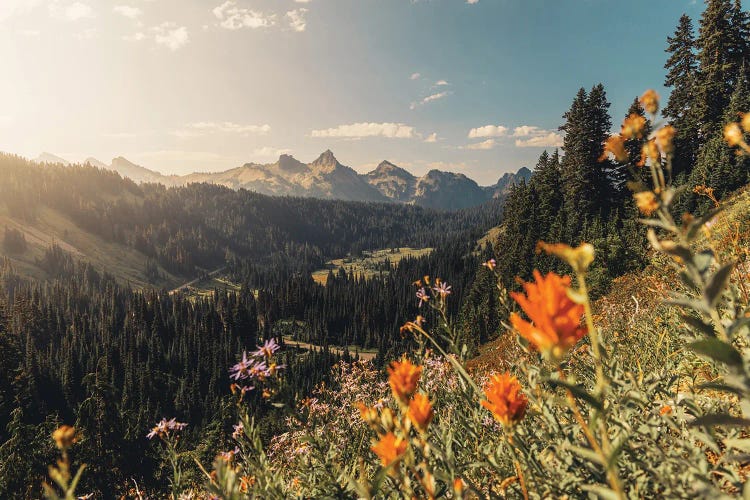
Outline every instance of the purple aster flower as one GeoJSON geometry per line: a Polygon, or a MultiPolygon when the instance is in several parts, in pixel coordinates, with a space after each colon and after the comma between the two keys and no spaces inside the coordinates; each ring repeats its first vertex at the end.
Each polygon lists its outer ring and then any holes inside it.
{"type": "Polygon", "coordinates": [[[243,422],[239,422],[237,425],[233,425],[233,431],[232,438],[236,440],[240,439],[243,434],[244,436],[244,426],[243,422]]]}
{"type": "Polygon", "coordinates": [[[416,296],[419,300],[419,307],[421,307],[423,303],[427,302],[430,298],[425,288],[423,287],[416,291],[416,296]]]}
{"type": "Polygon", "coordinates": [[[432,288],[434,292],[444,298],[451,294],[451,286],[444,282],[441,281],[436,284],[436,286],[432,288]]]}
{"type": "Polygon", "coordinates": [[[281,348],[275,340],[276,339],[271,338],[271,339],[266,340],[262,346],[258,346],[258,350],[254,351],[252,356],[258,357],[262,357],[269,358],[281,348]]]}
{"type": "Polygon", "coordinates": [[[242,360],[230,368],[230,377],[235,380],[246,379],[249,375],[248,373],[251,366],[254,361],[247,356],[247,352],[243,352],[242,360]]]}

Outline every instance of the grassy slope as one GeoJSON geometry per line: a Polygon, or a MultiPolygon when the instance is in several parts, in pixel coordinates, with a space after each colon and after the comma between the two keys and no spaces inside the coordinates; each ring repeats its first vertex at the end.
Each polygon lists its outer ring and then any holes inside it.
{"type": "MultiPolygon", "coordinates": [[[[11,218],[4,206],[0,205],[0,231],[6,227],[23,231],[29,248],[22,254],[10,254],[0,242],[0,256],[9,258],[13,266],[20,274],[43,280],[47,277],[45,271],[37,265],[37,260],[42,258],[46,249],[55,243],[75,258],[89,262],[97,268],[113,274],[124,283],[128,282],[137,287],[149,286],[144,275],[147,257],[134,249],[115,243],[106,241],[80,228],[64,215],[46,207],[40,209],[36,220],[32,222],[11,218]]],[[[156,285],[169,288],[178,284],[183,280],[160,269],[165,279],[156,285]]]]}
{"type": "Polygon", "coordinates": [[[378,273],[378,267],[388,259],[393,267],[401,260],[410,257],[421,257],[427,255],[434,250],[431,248],[417,249],[404,247],[399,248],[397,252],[393,252],[389,249],[376,250],[363,252],[363,257],[359,258],[347,258],[337,259],[327,262],[326,268],[318,270],[313,272],[312,277],[317,283],[325,285],[328,277],[329,271],[337,272],[343,268],[348,274],[353,273],[356,275],[364,275],[367,280],[378,273]]]}

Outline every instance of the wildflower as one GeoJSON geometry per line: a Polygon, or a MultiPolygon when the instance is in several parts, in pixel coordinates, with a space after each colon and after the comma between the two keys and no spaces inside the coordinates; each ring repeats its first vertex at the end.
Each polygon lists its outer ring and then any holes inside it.
{"type": "Polygon", "coordinates": [[[272,338],[264,342],[263,346],[258,346],[258,348],[254,353],[253,351],[253,356],[258,357],[262,357],[269,358],[281,348],[276,341],[272,338]]]}
{"type": "Polygon", "coordinates": [[[402,335],[406,332],[412,333],[422,327],[425,321],[425,317],[418,315],[415,320],[406,323],[400,327],[400,332],[402,335]]]}
{"type": "Polygon", "coordinates": [[[407,416],[410,422],[421,432],[425,432],[434,415],[434,411],[427,395],[421,393],[417,393],[410,402],[408,407],[407,416]]]}
{"type": "Polygon", "coordinates": [[[495,259],[493,258],[482,264],[483,266],[488,268],[491,272],[492,271],[496,268],[497,263],[495,259]]]}
{"type": "Polygon", "coordinates": [[[643,144],[642,149],[641,155],[641,159],[637,165],[640,166],[645,166],[648,159],[654,162],[658,162],[661,158],[660,153],[655,140],[652,139],[643,144]]]}
{"type": "Polygon", "coordinates": [[[368,406],[361,402],[356,402],[355,404],[359,410],[362,420],[367,423],[371,424],[377,421],[378,417],[378,413],[376,408],[368,406]]]}
{"type": "Polygon", "coordinates": [[[423,287],[416,292],[416,296],[419,300],[419,307],[421,307],[423,303],[424,303],[428,302],[430,298],[427,294],[426,289],[423,287]]]}
{"type": "Polygon", "coordinates": [[[414,365],[408,360],[404,358],[402,361],[395,361],[391,363],[388,369],[389,379],[389,384],[395,397],[404,403],[416,390],[423,367],[414,365]]]}
{"type": "Polygon", "coordinates": [[[237,425],[233,425],[233,433],[232,435],[233,439],[238,440],[244,435],[244,426],[243,422],[239,422],[237,425]]]}
{"type": "Polygon", "coordinates": [[[273,376],[277,375],[278,372],[286,368],[286,366],[282,364],[283,365],[278,365],[277,363],[273,362],[268,367],[266,371],[266,375],[269,376],[273,376]]]}
{"type": "Polygon", "coordinates": [[[645,111],[651,114],[656,114],[659,108],[659,95],[652,89],[648,89],[640,98],[640,104],[644,107],[645,111]]]}
{"type": "Polygon", "coordinates": [[[380,439],[376,444],[371,447],[372,451],[380,458],[383,466],[386,467],[398,461],[405,452],[406,452],[407,444],[402,438],[396,436],[391,432],[389,432],[380,439]]]}
{"type": "Polygon", "coordinates": [[[583,243],[576,248],[560,243],[551,244],[541,241],[537,245],[538,249],[554,255],[563,260],[571,266],[576,273],[584,273],[594,260],[595,255],[594,246],[588,243],[583,243]]]}
{"type": "Polygon", "coordinates": [[[238,384],[234,384],[234,383],[230,385],[230,390],[234,395],[236,392],[240,392],[243,395],[247,392],[251,391],[256,387],[252,386],[241,386],[238,384]]]}
{"type": "Polygon", "coordinates": [[[635,139],[633,138],[642,139],[646,124],[646,118],[636,113],[632,113],[623,121],[621,129],[621,135],[626,139],[635,139]]]}
{"type": "Polygon", "coordinates": [[[742,113],[741,116],[741,122],[742,129],[746,132],[750,133],[750,113],[742,113]]]}
{"type": "Polygon", "coordinates": [[[236,364],[230,368],[230,377],[235,380],[239,380],[247,377],[247,373],[251,366],[255,362],[251,359],[248,359],[247,352],[243,352],[242,359],[236,364]]]}
{"type": "Polygon", "coordinates": [[[510,320],[516,330],[536,348],[553,360],[558,360],[588,332],[581,325],[581,319],[585,307],[572,301],[568,294],[572,278],[568,276],[561,277],[553,272],[544,277],[535,269],[534,276],[536,283],[523,283],[526,294],[514,292],[509,294],[520,306],[533,323],[525,321],[516,313],[511,313],[510,320]]]}
{"type": "Polygon", "coordinates": [[[256,481],[254,476],[244,476],[240,477],[240,492],[245,493],[247,493],[251,487],[255,484],[255,480],[256,481]]]}
{"type": "Polygon", "coordinates": [[[438,279],[433,289],[434,292],[444,299],[451,294],[451,286],[444,282],[438,279]]]}
{"type": "Polygon", "coordinates": [[[612,154],[617,161],[621,163],[627,162],[629,157],[624,145],[623,137],[619,135],[613,135],[606,139],[604,146],[604,150],[602,154],[598,159],[600,162],[606,160],[609,154],[612,154]]]}
{"type": "Polygon", "coordinates": [[[527,397],[522,393],[520,384],[516,377],[507,372],[503,374],[496,374],[491,377],[484,389],[486,399],[481,402],[482,406],[488,409],[498,421],[506,427],[510,427],[516,424],[524,417],[528,403],[527,397]]]}
{"type": "Polygon", "coordinates": [[[234,450],[220,452],[217,457],[218,458],[225,461],[226,462],[230,462],[234,459],[235,455],[239,454],[240,453],[240,449],[236,446],[234,450]]]}
{"type": "Polygon", "coordinates": [[[666,125],[658,130],[655,134],[655,139],[656,143],[659,147],[663,153],[668,155],[674,151],[673,139],[676,133],[676,129],[670,125],[666,125]]]}
{"type": "Polygon", "coordinates": [[[52,438],[55,442],[58,449],[63,450],[70,448],[73,444],[77,442],[77,433],[74,427],[67,425],[62,425],[55,430],[52,434],[52,438]]]}
{"type": "Polygon", "coordinates": [[[453,481],[453,489],[456,496],[456,498],[462,498],[462,495],[465,487],[465,483],[462,479],[457,477],[453,481]]]}
{"type": "Polygon", "coordinates": [[[726,125],[724,129],[724,138],[726,142],[729,146],[737,146],[741,144],[744,140],[744,136],[742,130],[738,124],[733,122],[726,125]]]}
{"type": "Polygon", "coordinates": [[[175,418],[168,420],[166,418],[162,418],[151,430],[147,435],[147,439],[153,439],[153,437],[158,437],[162,438],[169,435],[170,431],[178,432],[183,430],[187,427],[186,423],[177,422],[175,418]]]}
{"type": "Polygon", "coordinates": [[[668,405],[665,405],[660,409],[659,414],[662,416],[668,415],[672,413],[673,411],[672,407],[668,405]]]}
{"type": "Polygon", "coordinates": [[[659,203],[657,198],[655,194],[651,191],[644,191],[633,194],[636,204],[639,209],[644,215],[649,216],[653,214],[659,207],[659,203]]]}

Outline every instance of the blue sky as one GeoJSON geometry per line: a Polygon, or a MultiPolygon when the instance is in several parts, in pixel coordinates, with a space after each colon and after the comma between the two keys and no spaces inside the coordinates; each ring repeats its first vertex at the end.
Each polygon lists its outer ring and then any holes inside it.
{"type": "Polygon", "coordinates": [[[0,54],[4,74],[0,82],[0,149],[33,157],[46,150],[75,161],[94,156],[106,161],[120,154],[145,166],[168,173],[221,170],[251,161],[271,162],[283,151],[307,162],[329,147],[341,162],[364,173],[385,158],[420,175],[431,168],[462,172],[483,184],[495,182],[502,173],[533,164],[541,152],[560,143],[556,130],[577,89],[604,82],[611,103],[614,123],[619,122],[633,98],[647,88],[663,89],[666,36],[672,33],[682,12],[690,14],[696,25],[704,4],[688,0],[385,0],[1,0],[0,5],[0,54]]]}

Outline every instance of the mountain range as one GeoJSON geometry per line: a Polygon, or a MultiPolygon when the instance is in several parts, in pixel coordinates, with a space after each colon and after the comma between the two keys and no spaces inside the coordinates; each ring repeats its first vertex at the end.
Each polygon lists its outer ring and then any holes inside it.
{"type": "MultiPolygon", "coordinates": [[[[160,183],[169,186],[180,186],[192,183],[212,183],[235,189],[245,189],[272,196],[294,196],[355,201],[407,203],[434,209],[455,210],[479,205],[495,198],[504,197],[513,184],[530,179],[531,171],[524,166],[515,173],[506,173],[492,186],[481,186],[463,174],[432,169],[421,177],[416,177],[408,171],[388,161],[383,161],[370,173],[360,174],[353,169],[340,163],[331,151],[327,150],[311,163],[304,163],[285,153],[273,164],[248,163],[236,168],[221,172],[195,173],[184,175],[165,175],[133,163],[122,157],[114,158],[109,165],[94,158],[89,158],[84,162],[100,168],[112,170],[136,182],[160,183]]],[[[39,162],[70,164],[65,160],[49,153],[44,153],[35,160],[39,162]]]]}

